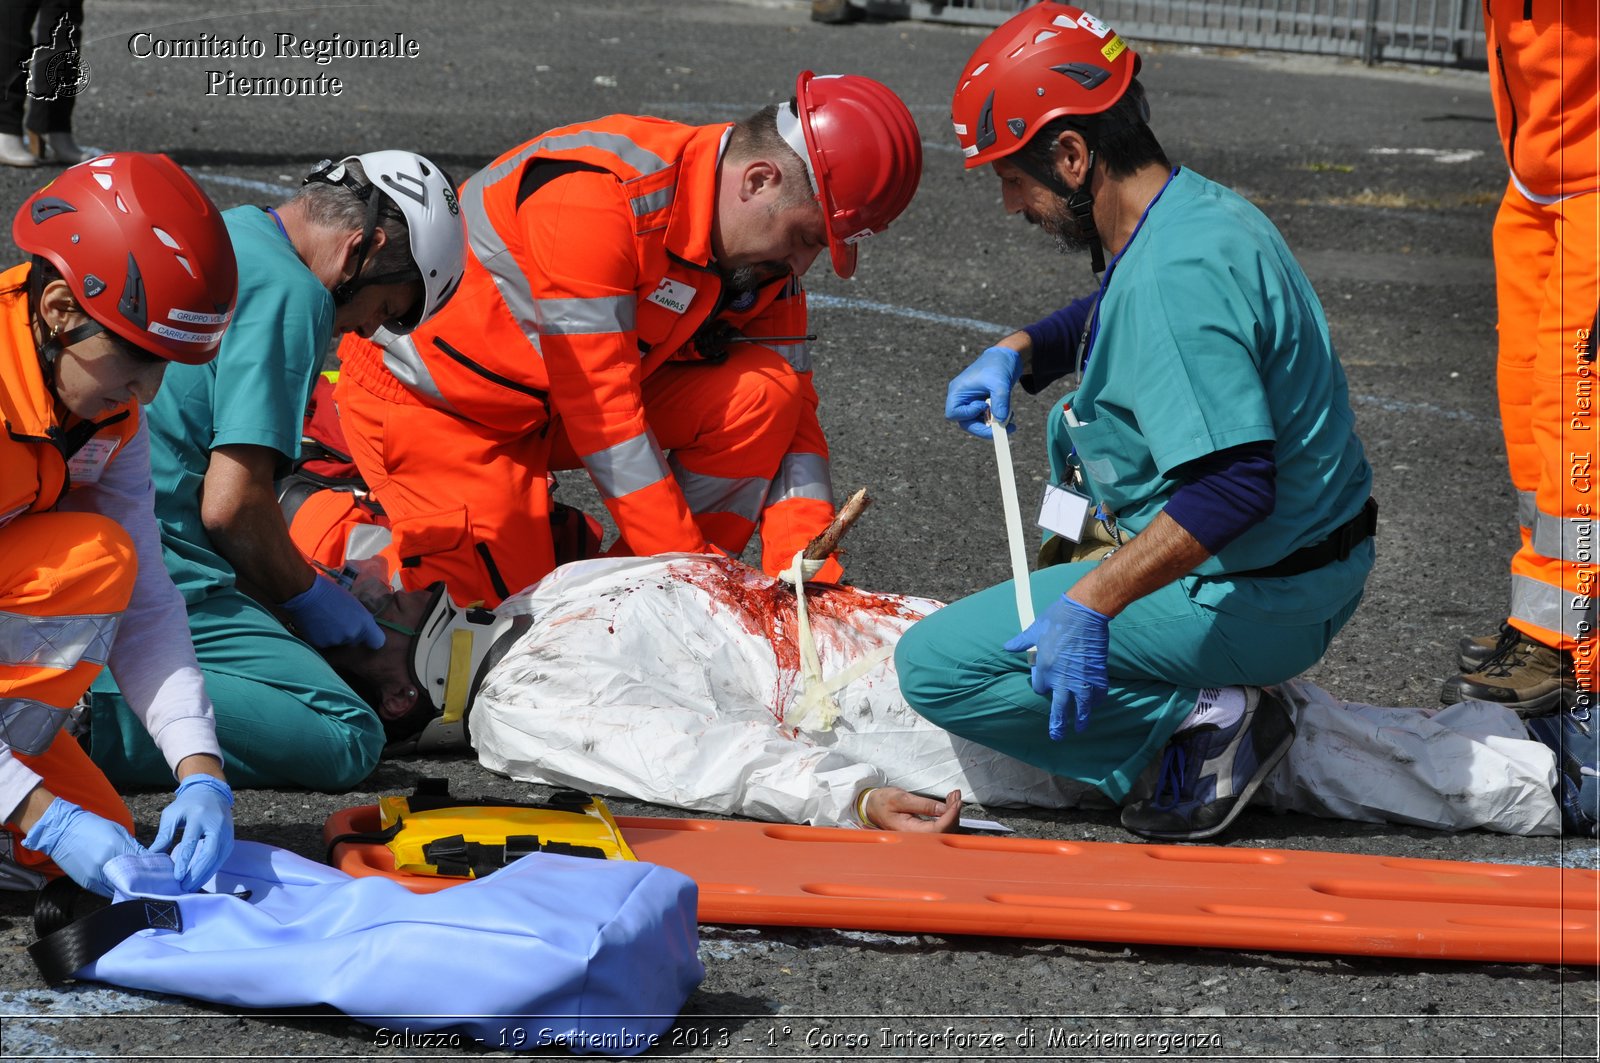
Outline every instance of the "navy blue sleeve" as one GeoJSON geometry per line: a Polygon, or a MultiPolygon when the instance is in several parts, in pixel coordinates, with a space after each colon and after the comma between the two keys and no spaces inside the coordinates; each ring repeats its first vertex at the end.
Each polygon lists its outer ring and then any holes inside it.
{"type": "Polygon", "coordinates": [[[1095,299],[1086,295],[1023,329],[1031,339],[1032,353],[1026,360],[1020,382],[1027,394],[1036,394],[1051,383],[1073,371],[1080,336],[1087,323],[1095,299]]]}
{"type": "Polygon", "coordinates": [[[1271,441],[1258,441],[1218,451],[1178,467],[1172,474],[1182,482],[1163,510],[1213,555],[1273,511],[1276,499],[1275,444],[1271,441]]]}

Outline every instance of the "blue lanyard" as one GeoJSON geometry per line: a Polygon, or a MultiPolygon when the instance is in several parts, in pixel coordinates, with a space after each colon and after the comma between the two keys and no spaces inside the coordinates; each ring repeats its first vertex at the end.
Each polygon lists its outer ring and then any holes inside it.
{"type": "Polygon", "coordinates": [[[1099,308],[1118,262],[1131,247],[1151,211],[1182,167],[1175,166],[1161,187],[1145,208],[1128,239],[1108,265],[1104,273],[1091,311],[1089,324],[1080,347],[1077,369],[1080,378],[1087,365],[1099,325],[1099,308]]]}
{"type": "Polygon", "coordinates": [[[263,209],[270,215],[283,235],[292,245],[292,241],[277,211],[273,208],[268,207],[263,209]]]}

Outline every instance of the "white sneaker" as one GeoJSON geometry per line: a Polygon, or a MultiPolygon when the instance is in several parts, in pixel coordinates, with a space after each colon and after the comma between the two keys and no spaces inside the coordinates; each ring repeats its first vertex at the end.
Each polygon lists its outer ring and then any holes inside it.
{"type": "Polygon", "coordinates": [[[39,163],[39,159],[29,148],[21,134],[0,134],[0,164],[16,167],[36,167],[39,163]]]}

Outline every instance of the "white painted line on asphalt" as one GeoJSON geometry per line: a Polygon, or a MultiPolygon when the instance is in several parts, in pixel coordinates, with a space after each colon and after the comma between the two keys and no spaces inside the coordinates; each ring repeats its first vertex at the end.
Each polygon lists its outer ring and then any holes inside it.
{"type": "MultiPolygon", "coordinates": [[[[996,323],[855,298],[808,293],[809,306],[830,309],[859,310],[906,318],[997,335],[1005,335],[1017,330],[996,323]]],[[[1353,404],[1372,407],[1387,412],[1406,414],[1424,414],[1451,420],[1486,424],[1497,423],[1497,418],[1486,417],[1463,410],[1451,409],[1428,403],[1405,402],[1369,395],[1351,394],[1353,404]]]]}
{"type": "Polygon", "coordinates": [[[1486,424],[1498,423],[1498,418],[1485,417],[1467,411],[1444,408],[1430,403],[1417,403],[1394,400],[1368,395],[1350,395],[1351,400],[1354,404],[1373,407],[1388,412],[1407,414],[1425,414],[1452,420],[1486,424]]]}
{"type": "Polygon", "coordinates": [[[1413,147],[1407,148],[1384,148],[1380,147],[1367,149],[1370,154],[1381,155],[1410,155],[1430,158],[1441,164],[1457,164],[1471,161],[1484,154],[1481,150],[1464,148],[1446,149],[1413,147]]]}
{"type": "Polygon", "coordinates": [[[204,180],[226,185],[277,194],[292,193],[295,186],[277,184],[236,177],[228,175],[200,172],[195,175],[204,180]]]}
{"type": "Polygon", "coordinates": [[[929,311],[880,303],[851,297],[842,297],[808,292],[807,297],[809,306],[833,309],[862,310],[977,331],[1007,335],[1017,330],[1005,326],[976,319],[947,315],[929,311]]]}
{"type": "MultiPolygon", "coordinates": [[[[661,111],[676,112],[680,115],[697,116],[709,113],[731,115],[741,118],[752,114],[764,105],[754,102],[698,101],[675,101],[656,100],[643,102],[639,108],[643,113],[652,114],[661,111]]],[[[922,145],[925,151],[961,153],[960,144],[923,140],[922,145]]],[[[907,106],[911,109],[940,112],[940,108],[933,105],[907,106]]],[[[947,106],[941,113],[948,114],[947,106]]]]}

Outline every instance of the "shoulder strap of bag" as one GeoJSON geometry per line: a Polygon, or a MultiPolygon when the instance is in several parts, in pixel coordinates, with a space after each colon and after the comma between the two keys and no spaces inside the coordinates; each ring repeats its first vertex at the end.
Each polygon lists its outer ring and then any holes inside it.
{"type": "Polygon", "coordinates": [[[112,904],[77,919],[71,918],[73,905],[84,891],[69,879],[62,878],[50,883],[41,891],[35,905],[34,920],[38,939],[26,949],[48,985],[55,986],[72,980],[74,973],[96,960],[136,932],[146,929],[184,930],[179,904],[174,900],[136,899],[112,904]]]}

